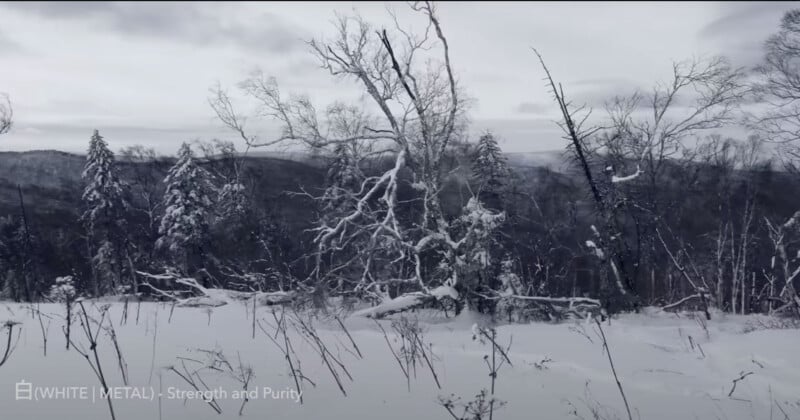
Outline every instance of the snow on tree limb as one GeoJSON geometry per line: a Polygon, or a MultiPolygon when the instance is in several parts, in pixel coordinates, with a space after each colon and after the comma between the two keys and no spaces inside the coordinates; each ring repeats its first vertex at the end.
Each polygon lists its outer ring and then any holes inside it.
{"type": "Polygon", "coordinates": [[[640,168],[638,164],[636,170],[634,173],[626,176],[619,176],[613,175],[611,179],[612,184],[613,183],[621,183],[633,180],[640,176],[643,172],[640,168]]]}
{"type": "Polygon", "coordinates": [[[458,299],[459,295],[457,291],[453,288],[448,286],[439,286],[428,293],[422,292],[417,292],[407,293],[392,299],[383,302],[376,306],[355,312],[353,316],[379,319],[391,314],[410,310],[445,298],[458,299]]]}
{"type": "Polygon", "coordinates": [[[694,295],[687,296],[677,301],[667,305],[661,307],[661,309],[666,311],[674,309],[692,300],[696,299],[700,299],[702,298],[700,294],[692,294],[694,295]]]}
{"type": "Polygon", "coordinates": [[[533,296],[513,295],[509,298],[538,302],[549,303],[567,304],[570,306],[582,304],[585,305],[590,305],[600,307],[601,303],[598,299],[578,297],[551,297],[533,296]]]}
{"type": "Polygon", "coordinates": [[[142,271],[137,271],[138,274],[146,278],[163,282],[167,281],[177,285],[186,286],[201,294],[183,299],[173,292],[158,288],[147,282],[143,282],[142,285],[152,290],[159,295],[168,299],[175,301],[177,306],[186,307],[214,307],[226,305],[233,302],[254,299],[258,305],[279,305],[293,302],[298,297],[298,293],[293,291],[287,292],[243,292],[232,290],[212,288],[207,288],[199,284],[196,279],[189,277],[182,277],[173,272],[167,272],[163,274],[154,274],[142,271]]]}

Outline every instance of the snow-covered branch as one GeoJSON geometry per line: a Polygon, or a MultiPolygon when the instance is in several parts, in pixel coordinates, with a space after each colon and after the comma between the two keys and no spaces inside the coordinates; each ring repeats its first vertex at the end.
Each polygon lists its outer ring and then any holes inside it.
{"type": "Polygon", "coordinates": [[[612,184],[613,183],[621,183],[633,180],[640,176],[643,172],[640,168],[638,164],[636,170],[634,173],[626,176],[621,176],[613,175],[611,179],[612,184]]]}

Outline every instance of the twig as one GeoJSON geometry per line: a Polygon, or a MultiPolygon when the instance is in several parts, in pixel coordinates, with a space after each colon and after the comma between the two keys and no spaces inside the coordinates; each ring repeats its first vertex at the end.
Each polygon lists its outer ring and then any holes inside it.
{"type": "Polygon", "coordinates": [[[731,397],[736,388],[738,382],[743,380],[748,376],[753,374],[753,372],[752,371],[746,372],[746,374],[744,371],[740,372],[740,376],[732,381],[732,387],[729,392],[727,396],[731,397]]]}
{"type": "Polygon", "coordinates": [[[88,314],[82,301],[78,301],[81,311],[79,315],[81,326],[89,344],[89,350],[85,350],[82,346],[77,346],[73,343],[73,348],[82,356],[83,356],[92,369],[99,381],[107,397],[107,402],[112,420],[116,419],[108,385],[102,369],[97,349],[98,345],[97,337],[103,325],[107,312],[108,307],[102,308],[100,320],[97,322],[98,328],[95,333],[92,332],[91,323],[91,319],[88,314]],[[89,351],[92,353],[94,361],[90,358],[89,351]]]}
{"type": "MultiPolygon", "coordinates": [[[[8,329],[8,338],[6,344],[4,353],[2,358],[0,358],[0,366],[4,365],[8,360],[16,347],[16,343],[12,345],[13,329],[15,325],[19,325],[19,323],[12,321],[8,321],[2,326],[6,329],[8,329]]],[[[21,332],[21,326],[17,336],[17,343],[21,332]]]]}
{"type": "Polygon", "coordinates": [[[593,318],[599,330],[603,343],[603,347],[608,358],[609,363],[618,388],[624,403],[627,413],[629,420],[633,420],[630,408],[623,388],[616,371],[608,343],[600,322],[597,318],[593,318]]]}
{"type": "Polygon", "coordinates": [[[352,337],[350,333],[341,320],[338,316],[338,315],[334,317],[342,329],[345,333],[358,355],[358,357],[363,359],[363,356],[359,348],[352,337]]]}

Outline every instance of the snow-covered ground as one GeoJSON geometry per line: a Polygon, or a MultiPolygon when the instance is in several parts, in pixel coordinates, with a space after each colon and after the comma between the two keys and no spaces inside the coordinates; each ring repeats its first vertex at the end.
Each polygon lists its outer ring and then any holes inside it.
{"type": "MultiPolygon", "coordinates": [[[[253,339],[252,307],[236,303],[209,310],[201,308],[175,308],[170,320],[171,304],[129,304],[127,323],[122,322],[123,304],[114,302],[109,311],[127,367],[130,385],[140,391],[130,396],[154,399],[118,399],[113,402],[117,419],[210,419],[239,417],[240,401],[232,396],[242,386],[218,364],[219,370],[206,369],[199,375],[209,388],[224,390],[228,395],[217,393],[221,416],[203,401],[178,399],[175,392],[193,389],[168,366],[196,368],[210,356],[200,350],[222,351],[235,371],[240,363],[252,366],[255,375],[248,387],[259,394],[245,405],[242,418],[265,419],[450,419],[437,397],[454,394],[468,401],[491,383],[483,358],[491,349],[473,338],[473,326],[486,321],[468,312],[452,320],[428,313],[406,314],[419,317],[425,330],[423,342],[433,344],[434,366],[443,389],[438,389],[426,365],[419,365],[408,389],[406,380],[375,321],[350,316],[344,322],[363,357],[359,357],[349,338],[333,318],[315,322],[320,338],[347,369],[353,380],[337,367],[345,392],[345,397],[318,353],[293,330],[290,335],[303,374],[317,385],[305,385],[302,404],[297,403],[293,393],[278,393],[295,390],[295,383],[281,352],[259,327],[253,339]]],[[[611,352],[635,419],[771,419],[800,418],[800,331],[793,329],[763,329],[766,318],[714,314],[706,329],[690,314],[677,315],[652,311],[642,314],[621,316],[603,324],[611,352]],[[732,392],[733,380],[743,376],[732,392]]],[[[503,366],[497,379],[496,397],[507,403],[495,413],[494,419],[628,418],[595,325],[585,322],[498,326],[498,340],[505,345],[512,339],[509,355],[513,366],[503,366]]],[[[4,420],[67,418],[82,419],[110,419],[106,402],[98,397],[61,399],[15,400],[15,385],[22,380],[37,388],[72,386],[99,393],[99,383],[86,360],[77,351],[65,349],[62,305],[40,305],[41,312],[50,317],[46,357],[39,319],[24,305],[0,303],[0,320],[11,319],[22,322],[18,345],[0,371],[0,418],[4,420]]],[[[111,339],[104,333],[98,337],[102,368],[110,386],[124,386],[111,339]]],[[[258,307],[257,319],[274,322],[269,307],[258,307]]],[[[85,337],[77,323],[72,330],[73,341],[86,344],[85,337]]],[[[390,320],[380,321],[392,341],[394,336],[390,320]]],[[[49,318],[41,318],[46,329],[49,318]]],[[[0,355],[6,342],[3,334],[0,355]]],[[[87,303],[91,314],[97,310],[87,303]]]]}

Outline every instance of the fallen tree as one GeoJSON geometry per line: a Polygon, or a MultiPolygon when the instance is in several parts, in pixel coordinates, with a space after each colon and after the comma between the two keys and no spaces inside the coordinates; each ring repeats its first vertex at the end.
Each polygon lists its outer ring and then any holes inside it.
{"type": "Polygon", "coordinates": [[[149,282],[145,281],[141,285],[150,289],[160,296],[176,302],[176,306],[185,307],[217,307],[232,303],[255,299],[256,304],[266,306],[287,304],[295,301],[298,296],[297,292],[291,291],[261,292],[263,291],[245,292],[227,289],[207,288],[201,285],[196,279],[189,277],[181,277],[174,273],[155,274],[138,271],[136,272],[145,278],[189,287],[191,292],[199,295],[183,297],[184,291],[164,290],[154,286],[149,282]]]}
{"type": "Polygon", "coordinates": [[[497,300],[496,313],[506,315],[511,321],[515,318],[519,321],[535,319],[556,321],[572,317],[583,319],[603,315],[601,300],[591,298],[579,297],[560,297],[530,296],[511,294],[505,294],[493,298],[497,300]]]}
{"type": "Polygon", "coordinates": [[[458,292],[453,288],[449,286],[440,286],[428,292],[414,292],[404,294],[392,299],[388,299],[373,307],[354,312],[352,316],[358,316],[376,319],[380,319],[392,314],[407,311],[428,305],[448,298],[457,300],[459,296],[458,292]]]}

